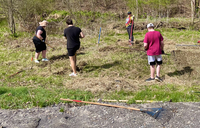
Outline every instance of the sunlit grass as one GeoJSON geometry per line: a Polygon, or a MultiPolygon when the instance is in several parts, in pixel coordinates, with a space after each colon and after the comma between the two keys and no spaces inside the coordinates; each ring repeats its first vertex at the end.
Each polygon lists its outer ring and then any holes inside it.
{"type": "Polygon", "coordinates": [[[34,88],[26,87],[6,87],[4,86],[0,88],[0,108],[11,109],[27,108],[36,107],[45,107],[53,104],[57,104],[60,102],[60,98],[67,98],[83,100],[88,100],[92,98],[92,94],[89,92],[77,90],[69,90],[65,88],[50,88],[46,89],[41,87],[34,88]]]}
{"type": "MultiPolygon", "coordinates": [[[[0,49],[0,100],[0,108],[12,109],[17,108],[43,107],[61,102],[58,98],[68,98],[80,100],[90,100],[95,97],[96,98],[103,97],[108,99],[125,100],[123,99],[129,100],[129,103],[134,103],[134,100],[145,100],[168,101],[171,99],[175,102],[181,102],[200,101],[199,97],[199,93],[190,93],[193,92],[199,92],[200,88],[196,85],[192,84],[188,85],[179,85],[173,84],[161,84],[157,83],[150,85],[141,82],[148,77],[150,73],[146,53],[132,50],[132,52],[128,46],[121,46],[116,43],[121,40],[125,42],[129,39],[126,30],[118,32],[104,28],[105,30],[101,37],[99,45],[97,45],[98,37],[98,33],[94,35],[88,35],[83,39],[81,40],[82,54],[77,54],[77,64],[83,61],[87,63],[82,69],[78,77],[83,80],[86,78],[97,78],[108,77],[121,78],[125,80],[134,80],[142,83],[142,85],[138,84],[139,89],[131,91],[120,90],[111,92],[96,92],[94,93],[83,90],[74,90],[66,88],[66,83],[73,81],[77,82],[76,78],[72,78],[67,75],[71,72],[71,69],[69,59],[65,56],[67,52],[66,48],[66,44],[61,44],[61,36],[48,35],[56,50],[53,50],[48,47],[47,52],[47,56],[50,60],[50,62],[43,62],[36,64],[31,62],[32,53],[34,57],[34,52],[30,52],[31,47],[33,50],[33,45],[18,47],[20,48],[13,48],[8,45],[4,45],[9,42],[1,42],[0,49]],[[18,73],[17,72],[22,70],[22,72],[18,73]]],[[[161,32],[166,42],[164,43],[174,42],[171,44],[195,44],[199,38],[199,32],[191,30],[180,30],[172,28],[160,28],[156,30],[161,32]]],[[[171,54],[163,56],[163,65],[161,73],[165,75],[171,71],[173,75],[174,73],[176,78],[180,76],[175,74],[180,72],[171,57],[171,54]]],[[[147,30],[141,30],[139,31],[133,31],[134,37],[137,40],[143,40],[147,30]]],[[[21,33],[17,38],[15,37],[10,38],[10,42],[13,38],[22,44],[24,37],[32,38],[32,35],[27,33],[21,33]]],[[[190,80],[196,80],[196,76],[190,80]]],[[[143,43],[140,41],[142,49],[143,43]]],[[[43,59],[40,56],[39,60],[43,59]]]]}

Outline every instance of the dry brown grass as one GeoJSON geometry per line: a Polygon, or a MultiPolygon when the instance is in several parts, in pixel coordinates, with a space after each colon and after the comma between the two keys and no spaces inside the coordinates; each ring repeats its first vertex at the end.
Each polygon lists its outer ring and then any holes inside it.
{"type": "MultiPolygon", "coordinates": [[[[67,75],[72,72],[70,66],[66,48],[66,39],[61,37],[51,36],[48,37],[48,42],[56,49],[54,50],[48,47],[47,55],[51,62],[37,64],[33,64],[33,70],[30,71],[30,74],[38,75],[42,77],[61,77],[63,85],[70,89],[79,89],[94,92],[92,93],[101,92],[110,92],[123,90],[128,91],[137,91],[142,89],[146,86],[156,85],[165,86],[169,84],[188,86],[196,85],[200,84],[198,80],[200,75],[199,70],[200,61],[199,61],[198,57],[200,53],[198,48],[190,47],[176,48],[176,42],[171,39],[165,38],[165,52],[171,55],[163,55],[164,63],[161,70],[161,75],[164,80],[162,83],[156,82],[148,83],[144,81],[150,75],[149,67],[147,63],[147,58],[146,54],[143,50],[143,44],[140,36],[136,36],[136,43],[131,47],[128,46],[128,42],[125,38],[124,35],[120,36],[115,35],[107,37],[105,33],[109,33],[109,29],[108,32],[103,33],[101,40],[100,45],[97,45],[97,37],[93,39],[91,35],[87,35],[85,39],[81,40],[82,44],[77,56],[78,62],[79,73],[78,77],[71,78],[67,75]],[[104,40],[106,36],[106,38],[110,38],[113,40],[104,40]],[[84,68],[89,68],[89,71],[88,71],[84,68]]],[[[26,60],[30,55],[35,53],[33,52],[34,46],[31,39],[33,37],[28,37],[30,38],[25,38],[11,41],[9,40],[7,44],[5,44],[8,48],[16,50],[25,49],[27,52],[20,57],[22,61],[15,62],[6,62],[9,63],[15,63],[18,69],[20,69],[27,65],[29,66],[31,62],[26,60]],[[23,61],[27,63],[26,64],[20,65],[23,61]],[[23,56],[25,55],[26,57],[24,60],[23,56]]],[[[125,30],[121,32],[124,34],[125,30]]]]}

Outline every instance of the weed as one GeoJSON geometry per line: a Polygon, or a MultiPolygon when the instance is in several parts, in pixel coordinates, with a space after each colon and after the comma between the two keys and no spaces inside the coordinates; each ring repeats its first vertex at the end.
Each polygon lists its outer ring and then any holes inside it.
{"type": "Polygon", "coordinates": [[[64,108],[60,108],[60,112],[64,112],[64,108]]]}

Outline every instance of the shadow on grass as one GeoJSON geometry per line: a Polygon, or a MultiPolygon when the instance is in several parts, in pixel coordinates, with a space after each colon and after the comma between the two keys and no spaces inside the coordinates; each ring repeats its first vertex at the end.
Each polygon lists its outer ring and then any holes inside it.
{"type": "Polygon", "coordinates": [[[66,54],[53,56],[50,58],[49,59],[54,61],[55,60],[59,60],[68,59],[69,57],[68,53],[66,54]]]}
{"type": "Polygon", "coordinates": [[[3,89],[0,89],[0,95],[2,95],[8,92],[6,91],[8,90],[3,89]]]}
{"type": "Polygon", "coordinates": [[[98,66],[87,66],[83,69],[88,72],[89,72],[100,69],[108,69],[115,66],[119,65],[122,63],[119,61],[113,61],[115,62],[105,64],[98,66]]]}
{"type": "MultiPolygon", "coordinates": [[[[68,52],[67,54],[60,55],[54,56],[53,56],[50,58],[49,59],[53,61],[56,60],[57,60],[69,59],[69,57],[68,52]]],[[[86,53],[80,52],[76,54],[78,55],[76,56],[80,55],[84,55],[86,53]]]]}
{"type": "Polygon", "coordinates": [[[81,55],[85,55],[85,53],[83,52],[79,52],[78,51],[77,56],[81,55]]]}
{"type": "Polygon", "coordinates": [[[189,76],[193,70],[193,68],[192,70],[190,66],[187,66],[182,69],[184,70],[177,71],[177,70],[173,72],[168,73],[168,75],[172,77],[175,76],[179,76],[183,75],[187,73],[189,73],[189,76]]]}

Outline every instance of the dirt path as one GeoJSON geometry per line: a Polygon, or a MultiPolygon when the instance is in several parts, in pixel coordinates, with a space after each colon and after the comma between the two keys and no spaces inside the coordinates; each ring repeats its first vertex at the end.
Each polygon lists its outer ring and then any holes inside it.
{"type": "MultiPolygon", "coordinates": [[[[200,103],[174,103],[168,102],[166,103],[162,103],[142,104],[138,105],[134,104],[130,105],[131,107],[142,108],[152,108],[163,107],[163,112],[162,110],[157,119],[155,119],[149,115],[145,113],[138,111],[131,111],[127,109],[108,107],[102,106],[92,105],[73,107],[73,105],[63,104],[55,105],[50,107],[42,108],[37,108],[18,110],[0,110],[0,128],[86,128],[91,127],[100,128],[125,128],[123,127],[130,128],[164,128],[162,127],[169,128],[180,128],[185,127],[192,128],[196,128],[200,126],[200,121],[199,117],[200,113],[200,103]],[[60,112],[60,110],[64,110],[64,112],[60,112]]],[[[114,103],[118,105],[127,106],[126,104],[122,103],[114,103]]]]}

